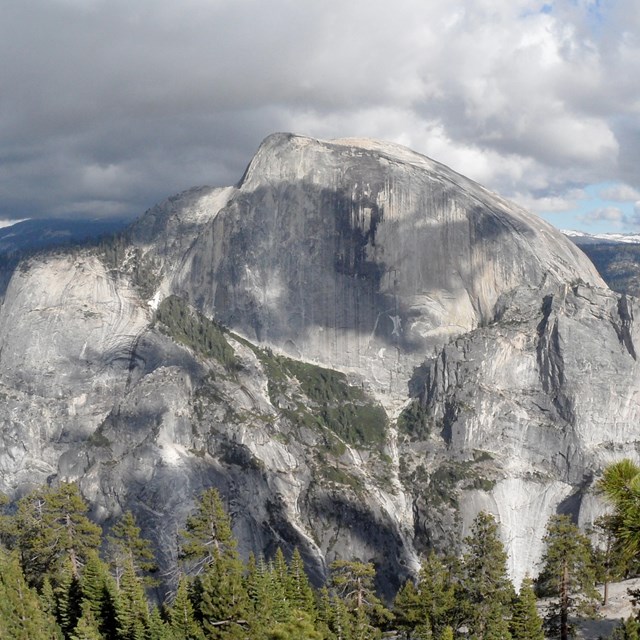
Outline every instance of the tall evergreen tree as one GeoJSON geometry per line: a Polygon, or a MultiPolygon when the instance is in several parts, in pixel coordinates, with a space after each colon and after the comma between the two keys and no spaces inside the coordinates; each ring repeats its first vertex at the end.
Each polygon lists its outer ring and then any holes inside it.
{"type": "Polygon", "coordinates": [[[405,638],[410,638],[417,627],[426,622],[420,600],[420,594],[412,579],[408,579],[398,591],[394,599],[392,609],[395,619],[397,629],[403,633],[405,638]]]}
{"type": "Polygon", "coordinates": [[[174,640],[204,640],[203,633],[195,619],[193,606],[191,602],[189,591],[189,585],[187,577],[183,575],[180,579],[174,600],[169,610],[170,629],[174,640]]]}
{"type": "Polygon", "coordinates": [[[56,619],[66,637],[69,637],[72,631],[74,630],[82,612],[82,603],[83,601],[80,580],[75,574],[71,561],[69,560],[62,569],[58,579],[58,583],[54,590],[56,602],[56,619]]]}
{"type": "Polygon", "coordinates": [[[118,604],[118,595],[115,580],[109,573],[106,565],[100,558],[96,552],[91,552],[88,557],[81,580],[81,589],[83,601],[90,609],[94,618],[98,623],[98,627],[103,636],[107,638],[115,638],[117,634],[118,622],[117,616],[118,604]]]}
{"type": "Polygon", "coordinates": [[[204,491],[197,505],[196,512],[186,520],[185,529],[182,533],[183,539],[181,554],[191,573],[200,574],[217,558],[235,556],[237,544],[232,532],[230,519],[224,508],[219,494],[216,489],[211,488],[204,491]]]}
{"type": "Polygon", "coordinates": [[[533,587],[533,581],[527,576],[523,581],[518,595],[514,601],[510,625],[510,629],[513,640],[544,640],[543,623],[536,606],[536,596],[533,587]]]}
{"type": "Polygon", "coordinates": [[[501,640],[510,638],[508,627],[509,607],[513,597],[513,587],[507,575],[507,554],[499,537],[497,524],[491,515],[481,512],[475,519],[469,536],[465,539],[466,551],[463,557],[463,577],[461,585],[461,611],[469,630],[469,637],[473,639],[490,640],[501,640]]]}
{"type": "MultiPolygon", "coordinates": [[[[356,620],[353,611],[349,609],[342,598],[335,595],[330,598],[329,619],[330,640],[358,640],[358,630],[362,633],[367,629],[356,629],[356,620]]],[[[371,627],[370,640],[373,640],[381,634],[376,630],[371,627]]]]}
{"type": "Polygon", "coordinates": [[[382,603],[376,595],[374,590],[375,570],[373,564],[354,561],[337,560],[331,564],[330,584],[337,595],[344,603],[353,616],[355,621],[353,635],[354,640],[365,640],[379,635],[379,626],[392,619],[393,615],[382,603]]]}
{"type": "Polygon", "coordinates": [[[290,598],[291,586],[289,572],[287,562],[281,549],[279,546],[273,559],[269,564],[267,573],[263,577],[264,587],[269,590],[271,610],[271,615],[274,621],[281,622],[288,620],[292,609],[290,598]]]}
{"type": "Polygon", "coordinates": [[[592,614],[594,605],[600,597],[595,588],[595,574],[590,541],[566,515],[556,515],[550,519],[544,539],[545,549],[542,560],[543,568],[537,580],[538,591],[543,595],[551,596],[556,598],[545,619],[545,625],[548,631],[564,640],[568,640],[570,634],[569,615],[573,612],[585,614],[592,614]]]}
{"type": "Polygon", "coordinates": [[[245,580],[245,586],[251,606],[252,615],[251,622],[252,633],[258,637],[261,637],[278,622],[283,622],[289,618],[290,609],[286,593],[286,587],[278,579],[273,562],[266,563],[262,555],[257,562],[250,560],[245,580]]]}
{"type": "Polygon", "coordinates": [[[332,597],[326,585],[317,592],[317,610],[316,629],[317,627],[326,639],[334,640],[335,636],[332,631],[333,613],[333,608],[332,597]]]}
{"type": "Polygon", "coordinates": [[[149,609],[142,581],[137,574],[132,562],[128,559],[121,580],[117,604],[118,634],[120,640],[145,640],[149,626],[149,609]]]}
{"type": "Polygon", "coordinates": [[[246,638],[251,616],[251,607],[247,592],[245,588],[243,567],[237,553],[221,555],[218,550],[214,550],[213,559],[201,577],[202,591],[201,595],[200,612],[204,629],[208,638],[216,639],[220,638],[233,639],[246,638]]]}
{"type": "Polygon", "coordinates": [[[434,638],[438,638],[445,626],[455,626],[456,596],[455,569],[451,560],[448,565],[432,551],[422,563],[419,574],[418,591],[422,617],[424,621],[422,625],[429,624],[434,638]]]}
{"type": "Polygon", "coordinates": [[[90,521],[86,515],[88,506],[74,483],[61,483],[57,488],[40,488],[19,501],[14,520],[16,534],[15,543],[20,552],[23,569],[30,582],[38,585],[48,573],[54,583],[58,573],[67,561],[73,574],[77,579],[89,552],[99,547],[101,538],[101,528],[90,521]]]}
{"type": "Polygon", "coordinates": [[[0,551],[0,638],[5,638],[13,640],[59,640],[61,636],[60,630],[52,617],[43,611],[37,594],[28,586],[16,555],[7,555],[4,551],[0,551]]]}
{"type": "Polygon", "coordinates": [[[315,620],[316,614],[315,597],[307,575],[305,571],[303,560],[297,547],[293,553],[289,564],[288,594],[289,600],[293,609],[306,612],[315,620]]]}
{"type": "Polygon", "coordinates": [[[266,635],[267,640],[324,640],[323,634],[315,628],[312,616],[308,613],[302,610],[296,609],[290,618],[285,622],[276,623],[274,627],[266,635]]]}
{"type": "Polygon", "coordinates": [[[428,638],[439,639],[446,627],[459,627],[459,616],[456,588],[460,580],[459,575],[458,562],[452,558],[442,559],[432,551],[422,562],[417,584],[409,579],[399,591],[394,601],[394,612],[398,629],[402,630],[408,637],[420,640],[428,638]]]}
{"type": "Polygon", "coordinates": [[[141,529],[137,525],[134,515],[131,511],[126,511],[121,518],[113,527],[107,539],[110,551],[110,560],[117,576],[122,574],[127,561],[131,562],[137,574],[142,577],[146,586],[156,586],[159,582],[151,575],[157,571],[157,565],[151,543],[141,535],[141,529]]]}
{"type": "Polygon", "coordinates": [[[57,607],[57,603],[54,589],[49,579],[46,575],[43,581],[39,596],[41,605],[43,611],[52,618],[56,618],[57,607]]]}
{"type": "Polygon", "coordinates": [[[632,565],[632,559],[624,548],[617,535],[619,524],[619,516],[608,514],[596,519],[589,533],[594,541],[594,564],[597,582],[603,584],[603,590],[602,605],[608,605],[609,584],[613,581],[623,578],[632,565]]]}
{"type": "Polygon", "coordinates": [[[82,613],[75,628],[69,637],[73,640],[103,640],[103,637],[98,628],[98,621],[95,617],[94,613],[87,600],[85,601],[82,608],[82,613]]]}
{"type": "Polygon", "coordinates": [[[164,621],[157,606],[153,606],[150,612],[145,640],[176,640],[168,625],[164,621]]]}

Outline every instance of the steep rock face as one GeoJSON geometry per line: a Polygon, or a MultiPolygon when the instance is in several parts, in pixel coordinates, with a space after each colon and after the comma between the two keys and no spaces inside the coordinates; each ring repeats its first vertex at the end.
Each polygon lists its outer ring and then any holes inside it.
{"type": "Polygon", "coordinates": [[[244,551],[299,547],[318,578],[335,556],[376,560],[387,589],[417,564],[417,553],[430,546],[449,547],[481,507],[499,515],[516,577],[534,565],[546,515],[561,507],[588,521],[598,504],[585,494],[594,473],[611,458],[636,451],[638,377],[633,301],[609,293],[585,256],[549,226],[439,164],[395,145],[353,140],[326,142],[281,134],[266,139],[237,187],[192,189],[149,210],[123,235],[92,249],[29,259],[13,273],[0,314],[0,485],[13,496],[46,479],[77,480],[99,520],[107,524],[129,507],[158,544],[167,567],[176,561],[176,534],[200,489],[213,485],[222,490],[244,551]]]}
{"type": "Polygon", "coordinates": [[[463,481],[450,489],[459,491],[459,511],[465,528],[480,509],[495,513],[508,533],[505,539],[510,550],[512,576],[520,580],[526,567],[534,567],[541,554],[540,528],[558,508],[590,523],[593,517],[593,498],[582,499],[599,469],[625,455],[636,455],[640,444],[640,373],[636,353],[640,332],[633,322],[633,301],[610,292],[578,284],[546,290],[522,288],[506,297],[495,322],[458,338],[444,348],[438,357],[427,362],[415,378],[414,387],[439,439],[445,440],[446,458],[464,465],[481,464],[484,487],[463,481]]]}
{"type": "Polygon", "coordinates": [[[591,264],[573,244],[544,223],[443,166],[396,145],[357,140],[326,142],[278,133],[264,141],[237,189],[195,240],[170,288],[189,299],[200,309],[253,339],[282,349],[294,356],[361,373],[379,392],[390,393],[389,406],[404,398],[411,369],[450,338],[492,319],[495,302],[501,294],[523,284],[535,286],[547,280],[562,282],[579,278],[601,286],[602,282],[591,264]]]}
{"type": "Polygon", "coordinates": [[[94,255],[57,255],[41,260],[29,260],[13,274],[0,315],[0,386],[5,400],[2,410],[0,457],[3,490],[11,492],[25,484],[42,482],[48,476],[55,475],[61,453],[89,437],[112,408],[115,400],[126,390],[137,338],[148,323],[150,316],[127,280],[109,274],[101,261],[94,255]]]}

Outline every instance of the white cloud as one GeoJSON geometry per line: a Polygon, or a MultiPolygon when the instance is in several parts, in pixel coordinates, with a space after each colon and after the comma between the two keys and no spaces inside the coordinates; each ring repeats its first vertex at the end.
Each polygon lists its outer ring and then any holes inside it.
{"type": "Polygon", "coordinates": [[[583,3],[556,0],[549,13],[541,0],[473,0],[458,4],[442,0],[361,0],[294,3],[289,0],[186,0],[180,3],[167,0],[35,0],[5,6],[0,24],[0,56],[12,62],[3,69],[3,101],[0,107],[0,215],[7,217],[79,209],[88,202],[105,211],[113,207],[140,211],[171,192],[199,183],[228,184],[236,181],[262,138],[277,129],[324,137],[369,136],[399,141],[521,202],[561,210],[575,186],[596,182],[621,182],[631,190],[640,190],[640,105],[636,79],[640,73],[639,12],[633,0],[600,5],[598,21],[583,3]]]}
{"type": "Polygon", "coordinates": [[[630,202],[640,200],[640,191],[625,184],[617,184],[605,188],[599,191],[599,197],[606,200],[610,200],[620,202],[630,202]]]}
{"type": "Polygon", "coordinates": [[[557,195],[551,194],[537,197],[531,193],[517,194],[512,198],[526,209],[539,213],[554,213],[559,214],[568,212],[576,209],[580,203],[586,199],[587,195],[583,189],[569,189],[562,195],[557,195]]]}
{"type": "Polygon", "coordinates": [[[588,224],[593,224],[599,222],[605,222],[610,223],[615,227],[620,228],[630,222],[622,210],[616,207],[603,207],[594,210],[580,217],[582,221],[588,224]]]}

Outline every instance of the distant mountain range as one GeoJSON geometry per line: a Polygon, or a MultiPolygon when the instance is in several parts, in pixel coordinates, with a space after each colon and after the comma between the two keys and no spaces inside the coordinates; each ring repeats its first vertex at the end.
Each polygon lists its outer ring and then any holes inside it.
{"type": "Polygon", "coordinates": [[[605,233],[601,234],[589,234],[581,232],[566,230],[562,232],[575,243],[592,261],[608,285],[615,291],[640,297],[640,234],[605,233]]]}
{"type": "Polygon", "coordinates": [[[90,240],[115,233],[124,228],[131,221],[123,219],[102,219],[94,220],[60,219],[31,219],[20,221],[12,225],[0,228],[0,255],[4,256],[28,253],[56,246],[64,245],[83,244],[90,240]]]}
{"type": "Polygon", "coordinates": [[[640,244],[640,234],[630,233],[607,233],[593,234],[572,230],[562,230],[562,232],[579,246],[597,244],[640,244]]]}

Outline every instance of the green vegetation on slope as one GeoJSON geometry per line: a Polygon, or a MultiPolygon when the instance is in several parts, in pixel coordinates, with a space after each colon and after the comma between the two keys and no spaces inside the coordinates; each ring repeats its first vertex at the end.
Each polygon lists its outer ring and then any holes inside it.
{"type": "MultiPolygon", "coordinates": [[[[259,348],[239,336],[230,333],[214,320],[210,320],[176,296],[169,296],[160,303],[156,312],[156,320],[161,331],[177,342],[188,347],[201,356],[218,360],[230,373],[237,372],[239,365],[233,349],[225,337],[229,335],[252,350],[256,355],[268,380],[268,392],[272,404],[294,423],[302,427],[327,429],[340,439],[326,437],[327,449],[339,454],[344,451],[344,443],[356,446],[368,446],[380,444],[385,441],[388,419],[383,407],[371,399],[362,388],[348,384],[346,375],[336,371],[274,354],[270,349],[259,348]]],[[[201,400],[206,394],[214,403],[222,400],[208,384],[195,395],[201,400]]],[[[203,406],[197,405],[198,415],[203,416],[203,406]]]]}
{"type": "Polygon", "coordinates": [[[148,300],[153,296],[159,284],[159,268],[154,259],[142,252],[141,248],[132,245],[127,233],[123,232],[101,240],[95,250],[97,255],[107,269],[116,272],[126,274],[130,277],[132,283],[142,298],[148,300]]]}
{"type": "Polygon", "coordinates": [[[418,398],[414,398],[403,410],[397,420],[397,425],[399,432],[408,435],[413,439],[420,440],[428,438],[432,430],[432,424],[428,418],[426,409],[418,398]]]}
{"type": "Polygon", "coordinates": [[[237,364],[234,352],[224,336],[224,331],[219,324],[192,309],[187,303],[177,296],[169,296],[162,301],[156,310],[156,319],[160,324],[160,329],[176,341],[192,349],[201,356],[216,359],[228,369],[233,369],[237,364]]]}
{"type": "Polygon", "coordinates": [[[306,426],[320,425],[330,430],[345,442],[357,446],[378,444],[384,442],[388,420],[384,409],[368,397],[363,389],[349,384],[345,374],[308,363],[273,354],[270,350],[264,350],[253,347],[268,377],[270,399],[275,406],[280,406],[280,397],[287,394],[293,377],[298,382],[300,389],[311,404],[297,402],[295,410],[288,408],[284,410],[291,419],[306,426]]]}

